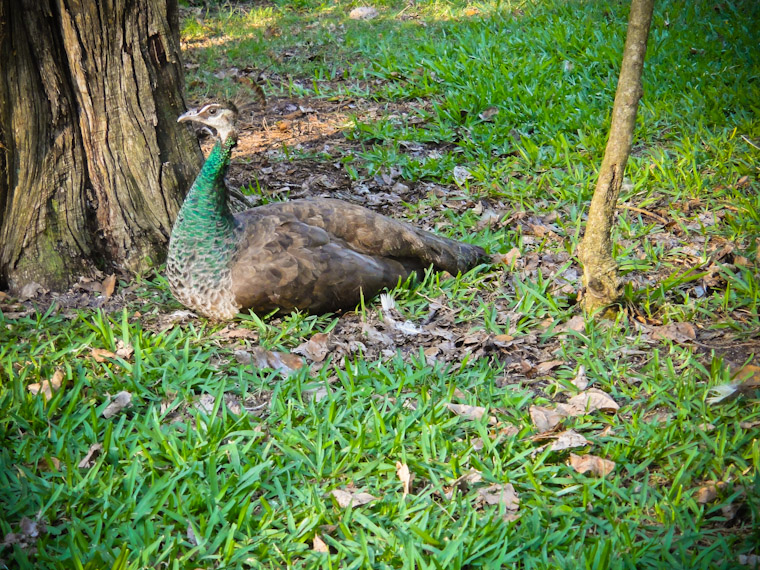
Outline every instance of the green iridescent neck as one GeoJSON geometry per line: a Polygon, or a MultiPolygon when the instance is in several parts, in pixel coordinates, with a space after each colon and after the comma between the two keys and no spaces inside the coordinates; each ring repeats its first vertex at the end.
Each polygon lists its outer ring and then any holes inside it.
{"type": "Polygon", "coordinates": [[[223,142],[217,141],[211,151],[203,165],[201,170],[186,197],[182,208],[188,216],[197,222],[213,217],[232,218],[227,201],[227,192],[224,182],[224,178],[228,168],[232,151],[236,144],[235,137],[229,137],[223,142]]]}
{"type": "MultiPolygon", "coordinates": [[[[219,265],[219,269],[223,268],[233,251],[235,222],[227,203],[227,192],[224,181],[231,154],[236,142],[235,137],[229,137],[222,144],[220,140],[215,144],[187,195],[173,227],[169,251],[170,258],[179,260],[192,256],[206,264],[219,265]]],[[[208,267],[212,272],[215,267],[208,267]]]]}

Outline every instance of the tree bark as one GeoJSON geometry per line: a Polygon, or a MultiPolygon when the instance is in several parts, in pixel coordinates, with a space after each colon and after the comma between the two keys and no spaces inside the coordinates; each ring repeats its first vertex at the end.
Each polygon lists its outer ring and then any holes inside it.
{"type": "Polygon", "coordinates": [[[139,272],[162,260],[178,208],[203,159],[197,141],[175,120],[184,109],[176,0],[0,0],[0,167],[0,286],[16,291],[32,281],[52,290],[66,289],[82,275],[91,275],[97,270],[139,272]]]}
{"type": "Polygon", "coordinates": [[[611,232],[618,198],[631,148],[639,100],[642,95],[642,74],[653,10],[654,0],[632,0],[625,47],[613,109],[609,136],[589,212],[584,237],[579,248],[579,257],[584,269],[583,281],[585,292],[583,300],[584,308],[588,311],[603,308],[617,301],[620,296],[620,282],[617,271],[617,265],[612,254],[611,232]]]}

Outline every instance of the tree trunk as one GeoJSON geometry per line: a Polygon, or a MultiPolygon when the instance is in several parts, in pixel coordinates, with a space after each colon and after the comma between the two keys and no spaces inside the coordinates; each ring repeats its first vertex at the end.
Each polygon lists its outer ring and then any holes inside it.
{"type": "Polygon", "coordinates": [[[642,95],[641,79],[653,9],[654,0],[632,0],[623,59],[613,109],[609,137],[587,219],[585,234],[579,249],[579,257],[584,269],[583,281],[585,289],[583,304],[587,311],[602,308],[616,302],[620,295],[620,285],[616,263],[612,255],[611,233],[617,201],[623,180],[625,168],[630,153],[639,101],[642,95]]]}
{"type": "Polygon", "coordinates": [[[177,0],[0,0],[0,167],[0,286],[16,291],[32,281],[52,290],[61,290],[96,270],[139,272],[162,260],[176,213],[203,159],[196,139],[175,120],[184,109],[182,70],[179,55],[177,0]]]}

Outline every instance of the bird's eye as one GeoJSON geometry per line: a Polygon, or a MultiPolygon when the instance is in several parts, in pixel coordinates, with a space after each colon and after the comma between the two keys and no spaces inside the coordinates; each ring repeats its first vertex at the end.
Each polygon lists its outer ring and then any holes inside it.
{"type": "Polygon", "coordinates": [[[213,107],[208,110],[208,111],[210,115],[215,115],[218,109],[213,107]]]}

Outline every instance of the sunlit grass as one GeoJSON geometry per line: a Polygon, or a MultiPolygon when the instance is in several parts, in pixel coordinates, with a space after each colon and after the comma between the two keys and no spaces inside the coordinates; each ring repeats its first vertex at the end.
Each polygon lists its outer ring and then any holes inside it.
{"type": "MultiPolygon", "coordinates": [[[[280,160],[323,160],[341,164],[357,182],[394,167],[402,181],[440,186],[405,208],[407,220],[486,246],[491,253],[521,252],[511,265],[482,266],[460,277],[431,273],[394,291],[399,315],[417,325],[436,312],[450,318],[454,348],[464,356],[450,362],[431,360],[422,341],[368,360],[360,347],[344,359],[312,364],[288,375],[240,362],[236,353],[257,346],[287,353],[317,333],[337,332],[348,316],[242,315],[232,327],[245,335],[229,338],[224,324],[164,320],[178,306],[161,277],[140,280],[128,305],[114,313],[41,307],[20,317],[13,301],[0,302],[0,537],[19,532],[23,516],[40,523],[40,536],[0,548],[0,568],[570,568],[737,568],[739,554],[757,554],[760,507],[758,483],[760,407],[753,395],[719,406],[706,403],[709,388],[732,380],[727,356],[759,337],[757,243],[760,238],[757,3],[658,2],[644,78],[645,90],[615,231],[615,253],[627,280],[622,309],[611,319],[592,319],[564,333],[560,329],[577,311],[574,257],[605,142],[626,22],[625,3],[581,1],[465,2],[374,2],[379,17],[361,22],[346,17],[357,2],[281,1],[245,4],[216,2],[182,13],[189,96],[246,97],[245,86],[213,75],[234,66],[264,71],[268,97],[354,98],[374,102],[425,102],[407,116],[349,121],[344,133],[359,148],[349,156],[324,156],[286,149],[280,160]],[[568,452],[540,448],[528,408],[564,401],[582,368],[591,387],[604,390],[622,407],[614,414],[600,412],[566,419],[562,427],[583,433],[592,444],[572,451],[598,455],[617,464],[605,479],[576,473],[568,464],[568,452]],[[469,469],[480,470],[485,484],[511,483],[520,497],[519,520],[507,521],[500,505],[478,505],[477,486],[451,487],[469,469]],[[647,327],[675,322],[690,322],[707,342],[683,343],[652,339],[647,327]],[[360,507],[340,508],[332,489],[365,491],[378,499],[360,507]],[[102,415],[111,397],[123,389],[132,393],[132,406],[109,420],[102,415]],[[60,369],[64,384],[48,402],[27,388],[52,377],[60,369]],[[488,409],[480,421],[457,417],[444,406],[451,400],[488,409]],[[412,492],[403,497],[395,462],[406,463],[415,477],[412,492]],[[710,482],[728,483],[714,500],[703,505],[695,497],[710,482]],[[553,360],[562,362],[542,376],[531,376],[522,368],[553,360]],[[126,345],[134,350],[129,356],[94,359],[93,348],[115,353],[126,345]],[[78,466],[94,443],[104,447],[88,466],[78,466]],[[489,207],[509,223],[481,224],[489,207]],[[414,155],[407,150],[409,140],[433,153],[414,155]],[[503,347],[481,340],[498,336],[516,344],[503,347]],[[456,167],[466,167],[471,178],[458,185],[456,167]],[[317,535],[330,553],[315,552],[317,535]]],[[[366,300],[355,318],[374,323],[383,318],[377,300],[366,300]]],[[[251,191],[266,200],[265,190],[251,182],[251,191]]],[[[360,333],[347,341],[371,342],[360,333]]]]}

